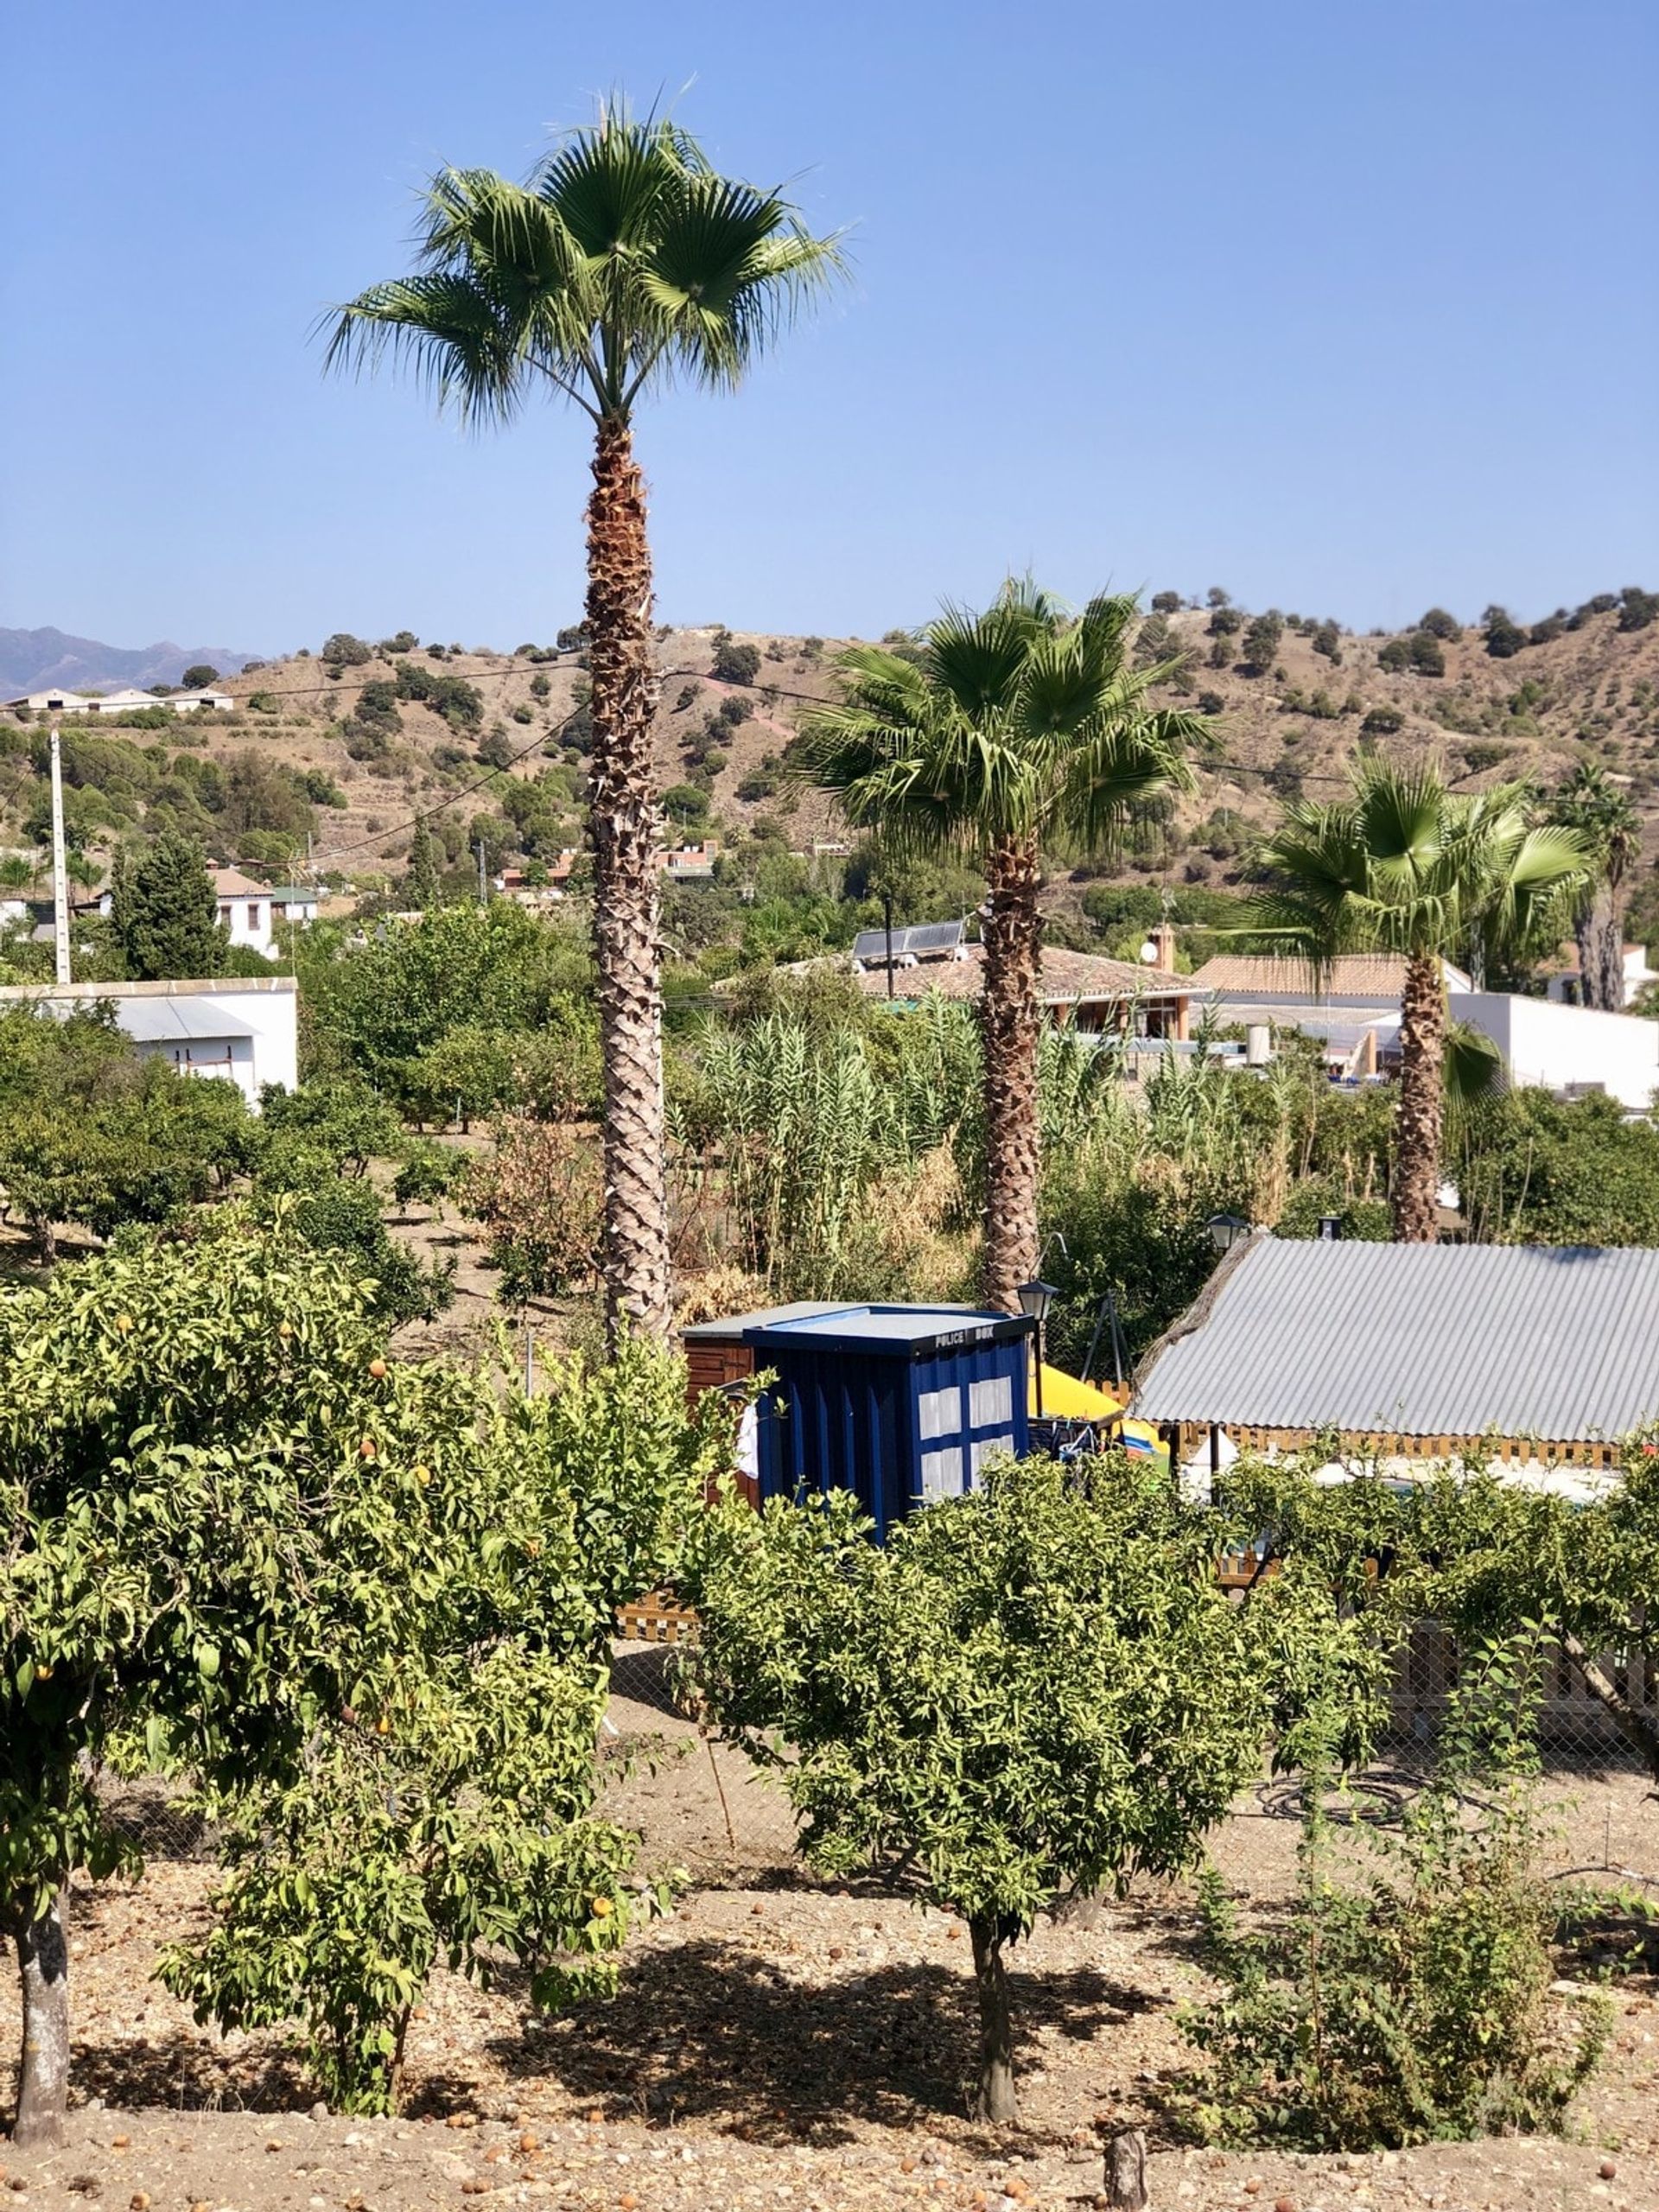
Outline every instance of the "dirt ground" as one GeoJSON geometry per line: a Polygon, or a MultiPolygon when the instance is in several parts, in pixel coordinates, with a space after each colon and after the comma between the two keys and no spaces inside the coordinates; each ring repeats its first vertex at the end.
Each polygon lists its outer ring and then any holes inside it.
{"type": "MultiPolygon", "coordinates": [[[[1189,1898],[1151,1891],[1105,1910],[1093,1929],[1043,1924],[1015,1956],[1021,2126],[989,2130],[966,2118],[975,2010],[965,1929],[952,1916],[808,1879],[791,1855],[785,1810],[734,1751],[709,1749],[661,1711],[661,1652],[621,1651],[612,1745],[659,1731],[664,1755],[613,1789],[608,1804],[642,1827],[648,1862],[682,1859],[699,1877],[674,1916],[645,1930],[626,1952],[619,1996],[548,2021],[530,2017],[517,1976],[486,1993],[440,1974],[410,2031],[410,2110],[397,2121],[354,2121],[321,2112],[296,2041],[278,2033],[218,2037],[148,1978],[159,1944],[206,1928],[211,1867],[197,1859],[157,1855],[138,1886],[79,1890],[73,1901],[75,2106],[62,2149],[26,2154],[0,2140],[0,2181],[22,2205],[130,2207],[130,2212],[393,2212],[486,2194],[601,2212],[675,2212],[766,2205],[779,2212],[884,2212],[912,2205],[969,2212],[1029,2212],[1097,2201],[1104,2139],[1129,2125],[1147,2130],[1152,2206],[1183,2212],[1332,2212],[1427,2206],[1453,2212],[1659,2212],[1659,1982],[1620,1984],[1614,2049],[1574,2111],[1568,2139],[1514,2139],[1347,2158],[1185,2150],[1160,2122],[1160,2085],[1185,2064],[1175,2008],[1202,1988],[1189,1898]]],[[[1264,1877],[1250,1823],[1294,1834],[1265,1802],[1236,1827],[1254,1892],[1264,1877]]],[[[0,2081],[16,2062],[16,2021],[0,2017],[0,2081]]]]}

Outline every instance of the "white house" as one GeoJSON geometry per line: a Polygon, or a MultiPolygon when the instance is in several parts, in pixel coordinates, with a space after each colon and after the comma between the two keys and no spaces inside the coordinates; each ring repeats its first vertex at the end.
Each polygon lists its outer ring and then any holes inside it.
{"type": "Polygon", "coordinates": [[[1648,1112],[1659,1089],[1659,1021],[1513,995],[1452,991],[1447,998],[1451,1016],[1486,1034],[1498,1049],[1509,1081],[1515,1085],[1535,1085],[1559,1093],[1605,1092],[1634,1112],[1648,1112]]]}
{"type": "Polygon", "coordinates": [[[303,925],[316,921],[320,910],[320,894],[315,887],[289,885],[273,887],[268,893],[271,905],[273,918],[303,925]]]}
{"type": "Polygon", "coordinates": [[[59,1017],[99,1002],[111,1003],[117,1025],[131,1040],[140,1058],[163,1058],[181,1074],[233,1081],[257,1110],[262,1086],[274,1083],[291,1090],[297,1088],[297,985],[291,976],[0,987],[0,1007],[28,1003],[59,1017]]]}
{"type": "MultiPolygon", "coordinates": [[[[1622,946],[1623,1006],[1630,1006],[1649,983],[1659,982],[1659,973],[1649,967],[1645,945],[1626,944],[1622,946]]],[[[1569,963],[1548,976],[1546,987],[1549,1000],[1560,1003],[1578,1006],[1583,1003],[1581,970],[1575,953],[1569,963]]]]}
{"type": "Polygon", "coordinates": [[[272,927],[273,893],[232,868],[221,868],[213,871],[219,923],[227,929],[232,944],[249,947],[269,957],[276,957],[272,927]]]}
{"type": "Polygon", "coordinates": [[[158,697],[148,691],[130,687],[127,687],[100,696],[87,696],[84,711],[95,715],[119,715],[139,710],[173,707],[174,702],[170,699],[158,697]]]}
{"type": "MultiPolygon", "coordinates": [[[[1659,1087],[1659,1023],[1624,1014],[1599,1013],[1557,1001],[1475,990],[1468,976],[1442,960],[1450,1015],[1488,1037],[1497,1048],[1508,1082],[1517,1086],[1540,1086],[1559,1094],[1604,1091],[1633,1111],[1647,1112],[1659,1087]]],[[[1190,982],[1214,991],[1217,1015],[1229,1024],[1272,1023],[1300,1029],[1324,1042],[1327,1065],[1335,1074],[1366,1077],[1396,1062],[1404,962],[1401,956],[1360,955],[1339,957],[1320,979],[1304,964],[1281,957],[1222,955],[1201,967],[1190,982]]]]}
{"type": "Polygon", "coordinates": [[[105,694],[82,694],[60,689],[43,690],[13,698],[4,702],[11,711],[46,715],[118,715],[160,707],[175,714],[203,710],[233,711],[238,703],[233,696],[214,689],[184,691],[162,696],[130,686],[105,694]]]}

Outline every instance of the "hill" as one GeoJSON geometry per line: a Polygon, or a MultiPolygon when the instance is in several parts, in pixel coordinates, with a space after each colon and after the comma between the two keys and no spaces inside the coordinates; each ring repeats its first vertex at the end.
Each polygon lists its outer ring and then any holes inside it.
{"type": "Polygon", "coordinates": [[[184,648],[168,641],[131,650],[116,647],[49,627],[32,629],[0,628],[0,691],[9,696],[57,686],[70,689],[111,690],[129,686],[146,689],[159,683],[178,684],[186,668],[201,662],[225,672],[241,668],[251,654],[222,646],[184,648]]]}
{"type": "MultiPolygon", "coordinates": [[[[1635,591],[1605,595],[1524,629],[1495,609],[1480,630],[1436,616],[1427,631],[1359,635],[1313,619],[1167,602],[1147,620],[1137,650],[1151,658],[1182,658],[1166,695],[1214,718],[1216,747],[1197,767],[1196,788],[1135,829],[1117,874],[1133,880],[1224,884],[1236,878],[1251,841],[1289,793],[1333,797],[1362,753],[1439,759],[1465,789],[1522,776],[1552,783],[1583,760],[1624,779],[1648,826],[1648,858],[1659,844],[1659,601],[1635,591]]],[[[283,868],[302,855],[308,830],[317,870],[344,879],[397,875],[408,853],[412,817],[426,812],[457,868],[479,834],[493,856],[549,858],[580,840],[587,733],[585,661],[578,632],[511,653],[420,645],[407,632],[378,646],[333,639],[331,660],[299,653],[224,677],[238,712],[128,736],[147,763],[111,764],[86,740],[86,771],[74,770],[86,842],[102,849],[158,803],[206,810],[197,823],[222,856],[283,868]]],[[[729,632],[714,626],[659,632],[663,686],[656,733],[658,772],[674,824],[690,836],[763,831],[800,851],[837,831],[826,801],[788,786],[783,763],[799,713],[832,691],[837,640],[729,632]]],[[[10,823],[16,842],[37,802],[25,769],[10,823]]]]}

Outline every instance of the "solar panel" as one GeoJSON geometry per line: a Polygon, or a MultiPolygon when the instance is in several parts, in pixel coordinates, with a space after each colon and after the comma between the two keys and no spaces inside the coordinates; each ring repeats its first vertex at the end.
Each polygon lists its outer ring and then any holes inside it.
{"type": "MultiPolygon", "coordinates": [[[[894,928],[891,933],[891,957],[895,961],[948,954],[957,950],[963,942],[966,926],[962,920],[894,928]]],[[[853,957],[861,963],[885,964],[888,957],[889,934],[883,929],[860,931],[855,939],[853,957]]]]}

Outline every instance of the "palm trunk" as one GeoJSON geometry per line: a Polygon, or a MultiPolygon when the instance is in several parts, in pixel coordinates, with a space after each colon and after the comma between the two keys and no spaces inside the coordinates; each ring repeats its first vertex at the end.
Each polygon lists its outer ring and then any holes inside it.
{"type": "Polygon", "coordinates": [[[984,1294],[988,1306],[1011,1313],[1020,1312],[1019,1287],[1036,1274],[1039,1260],[1038,1219],[1039,1137],[1038,1069],[1039,1025],[1040,917],[1037,903],[1038,867],[1033,840],[1007,840],[994,849],[988,868],[989,896],[984,927],[984,976],[981,1007],[984,1059],[986,1171],[984,1294]]]}
{"type": "Polygon", "coordinates": [[[1414,953],[1408,958],[1402,996],[1400,1038],[1401,1067],[1391,1198],[1393,1241],[1432,1243],[1437,1241],[1446,1014],[1444,985],[1438,957],[1414,953]]]}
{"type": "Polygon", "coordinates": [[[60,1888],[40,1916],[19,1928],[16,1941],[22,1988],[23,2033],[14,2140],[20,2145],[60,2141],[66,2112],[70,2056],[67,1947],[64,1923],[64,1891],[60,1888]]]}
{"type": "Polygon", "coordinates": [[[993,1920],[975,1920],[969,1923],[981,2023],[980,2062],[974,2117],[1000,2124],[1012,2124],[1017,2116],[1012,2048],[1011,2012],[1004,1948],[1006,1937],[1001,1924],[993,1920]]]}
{"type": "Polygon", "coordinates": [[[658,936],[658,814],[652,751],[652,721],[658,691],[652,632],[652,575],[643,485],[626,421],[607,416],[599,423],[588,513],[587,618],[589,632],[592,728],[590,823],[594,857],[594,928],[603,1066],[605,1205],[603,1272],[608,1322],[613,1331],[621,1319],[653,1335],[667,1334],[670,1307],[658,936]]]}

